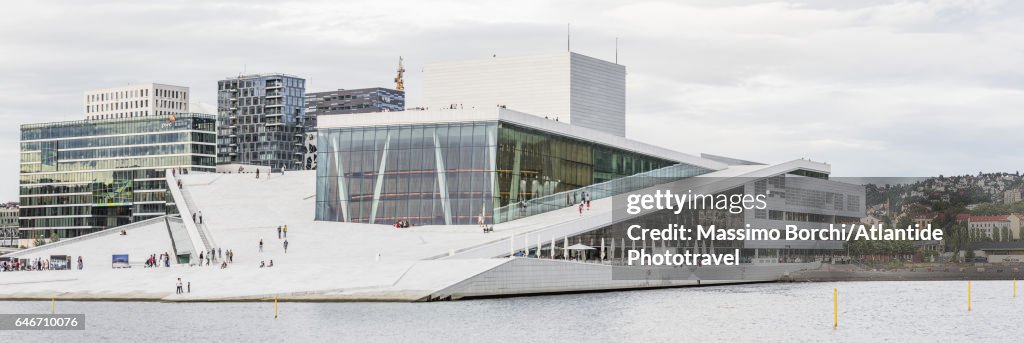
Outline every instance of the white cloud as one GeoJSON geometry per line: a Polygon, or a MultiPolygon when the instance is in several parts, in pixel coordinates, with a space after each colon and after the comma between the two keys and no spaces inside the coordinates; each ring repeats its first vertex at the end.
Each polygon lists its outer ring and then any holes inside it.
{"type": "Polygon", "coordinates": [[[982,170],[1016,171],[1024,161],[1015,151],[1023,128],[1018,113],[1024,102],[1024,4],[1010,1],[957,0],[931,1],[827,0],[802,1],[704,0],[685,1],[447,1],[420,1],[164,1],[160,2],[112,1],[14,2],[0,14],[0,117],[7,125],[0,129],[0,157],[9,162],[0,171],[0,200],[17,197],[17,124],[81,118],[81,91],[133,82],[159,82],[189,86],[207,112],[215,102],[215,81],[240,72],[283,72],[307,77],[311,90],[390,85],[398,55],[405,56],[410,105],[419,101],[419,68],[426,62],[500,55],[518,55],[564,51],[566,23],[572,22],[573,51],[612,60],[614,37],[621,37],[619,56],[628,69],[628,136],[692,153],[707,152],[771,162],[804,157],[832,162],[835,175],[888,176],[972,173],[982,170]]]}

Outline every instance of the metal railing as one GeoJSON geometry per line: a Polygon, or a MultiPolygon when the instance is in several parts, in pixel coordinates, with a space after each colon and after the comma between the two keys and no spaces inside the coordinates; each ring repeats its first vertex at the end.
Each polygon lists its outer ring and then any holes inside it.
{"type": "Polygon", "coordinates": [[[571,190],[516,202],[494,209],[494,223],[502,223],[577,205],[582,201],[584,192],[589,200],[600,199],[638,190],[667,182],[675,181],[707,173],[708,169],[684,164],[678,164],[661,168],[571,190]]]}
{"type": "MultiPolygon", "coordinates": [[[[198,230],[201,239],[204,245],[205,249],[211,249],[215,247],[215,243],[212,234],[209,233],[205,223],[200,223],[197,218],[195,224],[198,230]]],[[[187,206],[193,214],[198,214],[200,211],[196,207],[190,193],[187,189],[187,187],[182,187],[181,192],[187,206]]]]}

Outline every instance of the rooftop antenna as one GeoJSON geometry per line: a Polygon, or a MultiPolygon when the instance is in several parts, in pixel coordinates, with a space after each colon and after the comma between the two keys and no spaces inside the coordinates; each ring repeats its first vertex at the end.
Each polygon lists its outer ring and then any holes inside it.
{"type": "Polygon", "coordinates": [[[571,23],[567,23],[567,51],[570,52],[571,52],[571,23]]]}

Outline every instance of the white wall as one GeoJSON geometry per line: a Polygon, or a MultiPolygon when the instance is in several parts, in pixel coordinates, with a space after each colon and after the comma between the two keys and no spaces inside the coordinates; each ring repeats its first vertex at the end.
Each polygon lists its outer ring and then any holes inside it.
{"type": "Polygon", "coordinates": [[[433,108],[443,108],[453,104],[461,104],[466,109],[473,107],[484,109],[504,105],[511,109],[541,116],[559,117],[563,121],[569,121],[570,73],[569,59],[567,54],[516,57],[498,57],[467,61],[428,64],[424,68],[423,107],[433,108]]]}
{"type": "Polygon", "coordinates": [[[461,104],[463,109],[479,108],[484,109],[504,105],[510,109],[602,131],[621,136],[625,136],[625,66],[573,53],[560,53],[551,55],[516,57],[497,57],[466,61],[429,64],[424,69],[423,103],[419,106],[433,109],[446,108],[453,104],[461,104]]]}
{"type": "Polygon", "coordinates": [[[572,124],[611,133],[620,136],[625,136],[625,67],[621,65],[574,53],[571,57],[571,116],[572,124]]]}

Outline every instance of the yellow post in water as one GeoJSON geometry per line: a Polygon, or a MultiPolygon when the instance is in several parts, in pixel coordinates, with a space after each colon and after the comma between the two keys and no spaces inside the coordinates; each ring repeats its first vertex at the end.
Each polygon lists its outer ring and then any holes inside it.
{"type": "Polygon", "coordinates": [[[968,280],[967,297],[968,311],[971,311],[971,282],[969,281],[968,280]]]}
{"type": "Polygon", "coordinates": [[[1014,277],[1013,284],[1013,295],[1014,299],[1016,297],[1017,289],[1016,283],[1016,279],[1014,277]]]}
{"type": "Polygon", "coordinates": [[[54,294],[51,298],[51,314],[55,314],[55,296],[54,294]]]}
{"type": "Polygon", "coordinates": [[[838,315],[837,294],[837,288],[834,288],[833,297],[834,312],[833,314],[834,328],[838,328],[838,315]]]}
{"type": "Polygon", "coordinates": [[[279,296],[275,295],[274,310],[274,318],[277,319],[278,317],[278,297],[279,296]]]}

